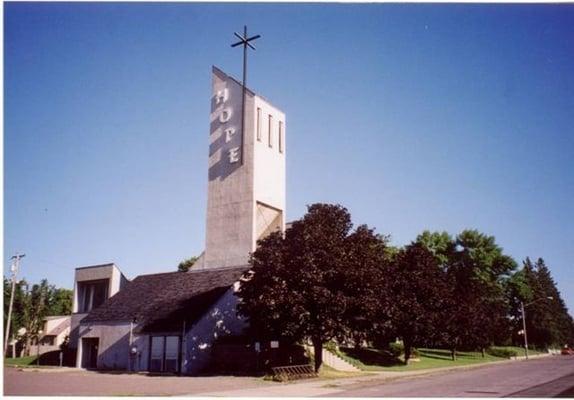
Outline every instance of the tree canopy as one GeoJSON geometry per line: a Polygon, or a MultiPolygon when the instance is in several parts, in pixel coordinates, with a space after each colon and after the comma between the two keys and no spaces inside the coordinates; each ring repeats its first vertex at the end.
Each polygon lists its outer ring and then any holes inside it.
{"type": "MultiPolygon", "coordinates": [[[[72,290],[61,288],[57,288],[44,279],[39,283],[30,286],[24,279],[17,283],[15,289],[14,300],[11,320],[10,337],[16,337],[18,332],[21,328],[25,328],[25,333],[20,339],[24,340],[26,344],[26,352],[29,351],[31,339],[35,338],[43,327],[43,321],[46,316],[63,315],[70,315],[72,310],[72,290]]],[[[6,326],[12,287],[11,281],[4,277],[4,326],[6,326]]]]}
{"type": "Polygon", "coordinates": [[[354,229],[349,212],[340,205],[312,204],[303,218],[295,222],[285,233],[275,232],[260,241],[250,260],[251,267],[239,290],[239,313],[248,318],[253,336],[259,340],[282,340],[289,343],[310,341],[314,347],[316,369],[320,369],[322,349],[325,343],[333,339],[348,345],[360,346],[366,342],[380,343],[399,336],[404,343],[405,363],[409,360],[413,348],[425,345],[450,349],[454,360],[457,350],[485,349],[491,345],[517,343],[520,318],[517,305],[542,297],[553,297],[553,301],[537,301],[527,306],[527,324],[531,343],[542,346],[573,342],[574,325],[547,267],[541,259],[533,264],[528,258],[522,270],[516,272],[516,263],[497,243],[494,237],[475,230],[464,230],[454,237],[445,232],[424,231],[410,244],[402,248],[389,246],[389,236],[379,234],[364,224],[354,229]]]}
{"type": "Polygon", "coordinates": [[[177,267],[178,272],[188,272],[189,270],[195,263],[199,258],[200,257],[193,256],[189,258],[182,261],[178,264],[178,269],[177,267]]]}
{"type": "Polygon", "coordinates": [[[368,314],[369,304],[373,305],[376,281],[371,284],[366,274],[381,267],[379,262],[385,258],[384,244],[373,231],[362,225],[353,232],[350,214],[341,205],[312,204],[302,219],[293,223],[284,236],[279,232],[274,233],[259,242],[257,250],[252,254],[250,275],[239,290],[240,299],[239,312],[248,317],[254,336],[281,339],[288,341],[307,340],[312,343],[315,355],[315,369],[319,371],[322,361],[322,349],[324,343],[336,337],[357,335],[363,329],[356,329],[368,320],[363,316],[368,314]]]}

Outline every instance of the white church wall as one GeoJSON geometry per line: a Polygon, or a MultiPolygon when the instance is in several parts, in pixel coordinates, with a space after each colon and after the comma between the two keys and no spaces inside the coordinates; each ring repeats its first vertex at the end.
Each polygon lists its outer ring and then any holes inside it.
{"type": "Polygon", "coordinates": [[[87,316],[87,313],[72,313],[71,318],[70,334],[69,347],[72,349],[78,349],[79,333],[80,324],[82,319],[87,316]]]}
{"type": "Polygon", "coordinates": [[[206,250],[197,267],[221,267],[247,264],[249,253],[255,250],[257,240],[261,232],[269,232],[264,224],[272,224],[274,228],[284,230],[285,210],[285,179],[286,127],[285,114],[262,98],[247,90],[245,110],[245,128],[243,142],[243,163],[241,163],[241,147],[242,85],[215,67],[213,73],[213,86],[210,122],[210,138],[207,223],[206,228],[206,250]],[[279,221],[263,212],[258,204],[263,205],[276,214],[280,214],[279,221]],[[271,147],[269,139],[269,116],[271,116],[271,147]],[[281,124],[281,147],[279,143],[279,134],[281,124]]]}
{"type": "Polygon", "coordinates": [[[228,335],[237,335],[242,333],[247,324],[245,320],[237,315],[236,310],[238,299],[235,294],[239,284],[236,284],[225,293],[206,314],[199,319],[188,331],[184,339],[182,348],[185,349],[183,354],[184,360],[182,371],[186,374],[196,374],[206,367],[210,360],[213,344],[218,337],[228,335]]]}
{"type": "MultiPolygon", "coordinates": [[[[257,211],[257,202],[281,211],[281,223],[280,229],[284,231],[286,199],[286,166],[286,131],[285,114],[260,97],[255,95],[253,113],[255,124],[254,167],[254,212],[256,216],[256,222],[253,226],[254,249],[258,236],[257,232],[260,218],[267,219],[257,211]],[[279,127],[281,123],[281,149],[279,143],[279,127]],[[271,127],[271,136],[268,132],[271,127]],[[271,124],[268,122],[271,116],[271,124]]],[[[272,221],[264,221],[270,223],[272,221]]]]}
{"type": "MultiPolygon", "coordinates": [[[[241,142],[242,88],[240,84],[222,72],[214,68],[213,77],[212,111],[210,118],[210,137],[206,237],[206,248],[203,263],[204,267],[221,267],[247,264],[248,254],[252,251],[253,191],[253,156],[252,119],[250,113],[246,113],[243,153],[243,165],[241,161],[241,142]]],[[[253,95],[248,91],[246,102],[246,109],[253,109],[253,95]]]]}
{"type": "Polygon", "coordinates": [[[105,369],[124,370],[128,368],[129,352],[129,344],[130,322],[104,322],[102,323],[81,324],[79,328],[79,334],[78,349],[76,357],[76,366],[81,368],[82,352],[82,338],[99,338],[98,348],[97,369],[105,369]]]}

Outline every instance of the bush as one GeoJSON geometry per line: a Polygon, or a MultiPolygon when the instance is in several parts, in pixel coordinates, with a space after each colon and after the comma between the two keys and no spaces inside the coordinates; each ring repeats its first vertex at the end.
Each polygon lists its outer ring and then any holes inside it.
{"type": "Polygon", "coordinates": [[[334,341],[330,341],[326,343],[325,343],[323,347],[327,350],[333,353],[337,353],[338,349],[337,350],[337,345],[334,341]]]}
{"type": "Polygon", "coordinates": [[[391,342],[393,343],[389,343],[389,351],[391,352],[392,356],[397,358],[404,353],[404,346],[402,342],[391,342]]]}
{"type": "Polygon", "coordinates": [[[516,350],[508,348],[500,347],[489,347],[486,351],[489,355],[496,356],[494,357],[509,358],[516,357],[518,354],[516,350]]]}

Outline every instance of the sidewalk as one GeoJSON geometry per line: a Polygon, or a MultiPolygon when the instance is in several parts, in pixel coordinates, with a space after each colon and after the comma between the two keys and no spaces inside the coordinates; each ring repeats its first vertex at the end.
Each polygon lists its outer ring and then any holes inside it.
{"type": "MultiPolygon", "coordinates": [[[[201,397],[310,397],[331,395],[337,393],[355,386],[365,386],[398,380],[412,378],[418,376],[427,376],[457,370],[484,368],[495,365],[525,361],[525,357],[520,357],[516,359],[495,361],[478,364],[450,367],[398,372],[399,371],[369,371],[364,373],[364,376],[332,379],[310,379],[302,381],[298,381],[282,383],[261,387],[237,390],[231,390],[202,393],[201,397]]],[[[548,357],[552,354],[542,354],[538,355],[529,356],[529,359],[548,357]]]]}

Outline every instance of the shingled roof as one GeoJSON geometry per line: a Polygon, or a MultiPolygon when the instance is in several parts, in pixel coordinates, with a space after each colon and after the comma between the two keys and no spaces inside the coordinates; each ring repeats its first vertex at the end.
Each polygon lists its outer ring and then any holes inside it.
{"type": "Polygon", "coordinates": [[[167,329],[176,322],[195,320],[200,316],[236,282],[249,267],[239,267],[211,269],[183,272],[163,273],[139,276],[128,283],[124,288],[86,316],[81,322],[131,321],[135,318],[141,330],[167,329]]]}

